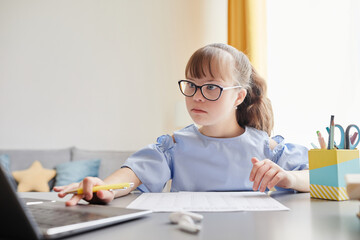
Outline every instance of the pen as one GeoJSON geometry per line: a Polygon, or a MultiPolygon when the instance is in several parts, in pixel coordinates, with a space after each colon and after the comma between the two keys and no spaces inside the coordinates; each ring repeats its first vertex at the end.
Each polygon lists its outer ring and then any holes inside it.
{"type": "Polygon", "coordinates": [[[318,140],[320,145],[321,149],[326,149],[326,145],[325,141],[320,132],[321,131],[317,131],[318,140]]]}
{"type": "MultiPolygon", "coordinates": [[[[93,192],[96,192],[100,190],[109,190],[109,191],[117,189],[125,189],[130,188],[134,186],[134,183],[118,183],[120,184],[102,185],[101,185],[93,187],[93,192]]],[[[71,191],[68,191],[64,193],[71,194],[83,194],[83,188],[79,188],[79,189],[71,191]]]]}
{"type": "Polygon", "coordinates": [[[333,149],[334,147],[334,130],[335,126],[334,121],[334,115],[331,115],[330,126],[329,138],[328,145],[328,149],[333,149]]]}

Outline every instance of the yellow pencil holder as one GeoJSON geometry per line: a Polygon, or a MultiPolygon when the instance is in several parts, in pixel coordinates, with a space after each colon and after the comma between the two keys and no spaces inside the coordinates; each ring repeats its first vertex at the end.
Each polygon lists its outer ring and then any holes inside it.
{"type": "Polygon", "coordinates": [[[311,197],[316,198],[334,200],[348,200],[349,198],[346,189],[345,174],[352,173],[360,173],[359,149],[352,150],[332,149],[331,150],[325,149],[313,149],[308,151],[309,161],[310,185],[310,193],[311,197]]]}

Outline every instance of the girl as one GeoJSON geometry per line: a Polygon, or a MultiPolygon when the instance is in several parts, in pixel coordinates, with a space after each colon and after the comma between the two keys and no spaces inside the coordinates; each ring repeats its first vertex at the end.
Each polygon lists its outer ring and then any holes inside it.
{"type": "Polygon", "coordinates": [[[308,169],[307,149],[302,146],[291,144],[285,144],[282,137],[276,136],[272,140],[269,136],[273,127],[273,117],[271,104],[266,95],[266,83],[256,72],[246,56],[241,52],[232,47],[225,44],[210,44],[196,51],[191,57],[185,69],[186,80],[179,81],[180,90],[185,97],[187,109],[192,119],[199,127],[192,125],[176,132],[173,136],[165,135],[159,137],[156,144],[152,144],[137,152],[127,159],[123,166],[103,181],[98,178],[87,177],[82,182],[54,188],[59,197],[64,197],[67,191],[74,190],[80,187],[84,188],[84,194],[74,196],[65,204],[74,206],[83,197],[86,201],[107,203],[120,196],[125,195],[135,188],[148,192],[161,192],[167,181],[172,178],[171,191],[225,191],[258,190],[262,192],[273,187],[289,188],[301,191],[309,191],[309,180],[308,169]],[[111,184],[121,182],[134,182],[134,188],[115,192],[103,190],[93,194],[92,189],[95,185],[111,184]]]}

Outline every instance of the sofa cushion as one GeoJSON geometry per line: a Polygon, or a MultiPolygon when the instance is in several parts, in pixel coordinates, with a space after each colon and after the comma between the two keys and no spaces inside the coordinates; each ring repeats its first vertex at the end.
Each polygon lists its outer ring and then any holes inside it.
{"type": "Polygon", "coordinates": [[[64,186],[75,182],[79,182],[84,178],[89,176],[92,177],[98,177],[99,169],[99,168],[101,161],[100,159],[95,159],[91,160],[84,160],[72,162],[68,162],[60,164],[55,167],[56,171],[56,175],[55,186],[64,186]]]}
{"type": "Polygon", "coordinates": [[[127,158],[135,152],[131,151],[105,151],[85,150],[77,148],[73,148],[73,156],[72,160],[75,161],[89,159],[101,159],[101,163],[99,172],[99,176],[102,180],[108,176],[121,167],[127,158]]]}
{"type": "Polygon", "coordinates": [[[3,154],[1,155],[0,156],[0,164],[5,172],[9,181],[14,188],[15,190],[17,186],[17,185],[15,180],[12,175],[10,168],[10,160],[8,156],[4,154],[3,154]]]}
{"type": "Polygon", "coordinates": [[[20,192],[26,192],[33,191],[42,192],[46,192],[50,191],[50,186],[49,188],[48,182],[55,177],[56,173],[55,170],[51,169],[47,169],[43,168],[43,167],[39,161],[34,161],[30,167],[30,168],[22,170],[12,172],[13,175],[15,179],[18,183],[17,191],[20,192]]]}

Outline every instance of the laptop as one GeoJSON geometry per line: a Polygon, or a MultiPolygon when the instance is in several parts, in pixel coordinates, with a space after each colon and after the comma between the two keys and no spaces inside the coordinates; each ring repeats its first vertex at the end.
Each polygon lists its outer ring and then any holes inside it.
{"type": "Polygon", "coordinates": [[[0,226],[0,238],[13,239],[49,239],[60,238],[103,227],[130,220],[140,218],[152,212],[148,210],[131,209],[99,205],[78,205],[70,207],[66,207],[64,202],[59,202],[47,200],[20,198],[11,184],[5,171],[0,164],[0,188],[1,192],[0,201],[0,211],[2,220],[0,226]]]}

